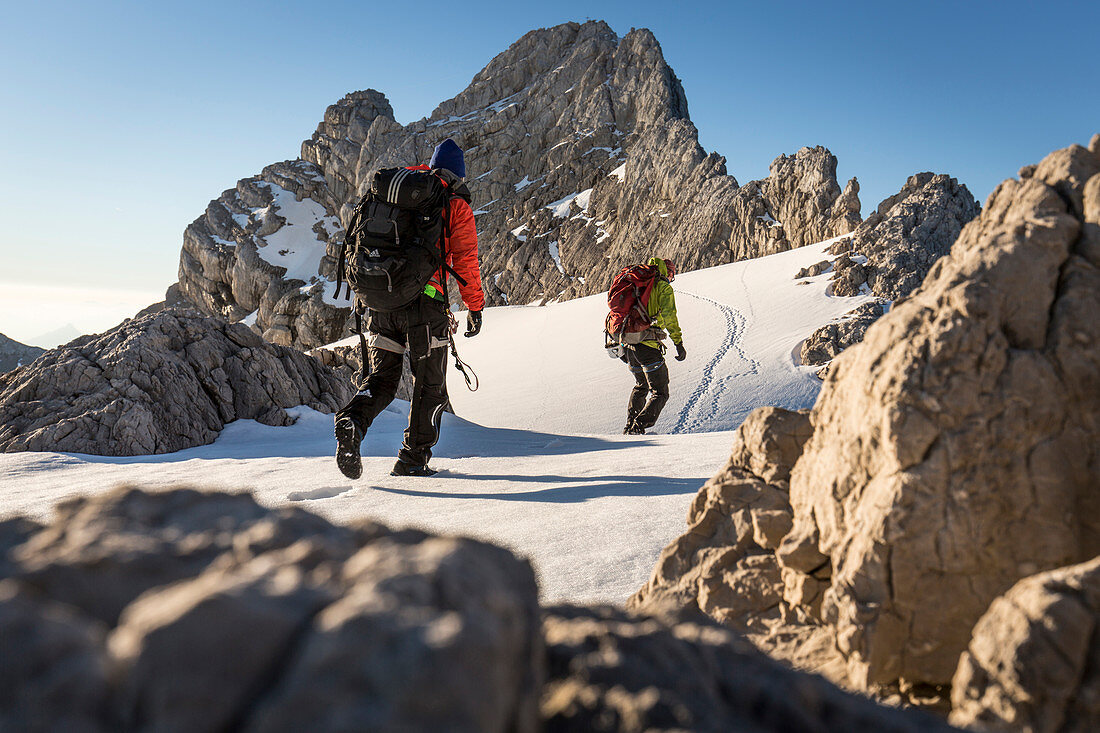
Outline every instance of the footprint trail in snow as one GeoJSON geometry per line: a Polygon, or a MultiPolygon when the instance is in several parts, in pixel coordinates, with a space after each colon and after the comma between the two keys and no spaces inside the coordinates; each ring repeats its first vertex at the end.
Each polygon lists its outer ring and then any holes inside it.
{"type": "Polygon", "coordinates": [[[726,329],[722,342],[704,368],[702,377],[680,411],[675,424],[670,432],[679,433],[706,430],[717,414],[721,397],[733,384],[736,379],[751,374],[758,374],[760,363],[747,355],[741,345],[746,326],[746,320],[743,314],[735,308],[706,297],[685,290],[679,293],[712,305],[724,318],[726,329]],[[719,376],[719,367],[731,356],[743,364],[736,372],[731,369],[721,370],[728,373],[719,376]]]}

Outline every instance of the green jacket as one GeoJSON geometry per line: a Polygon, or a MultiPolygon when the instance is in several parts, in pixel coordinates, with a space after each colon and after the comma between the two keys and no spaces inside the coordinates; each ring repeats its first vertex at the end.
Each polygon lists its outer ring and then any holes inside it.
{"type": "MultiPolygon", "coordinates": [[[[677,316],[674,290],[667,279],[668,273],[663,258],[651,257],[647,264],[658,267],[660,275],[651,292],[648,307],[649,316],[656,318],[656,326],[666,331],[674,344],[680,344],[682,340],[682,335],[677,316]]],[[[641,343],[652,348],[663,349],[662,345],[656,340],[648,340],[641,343]]]]}

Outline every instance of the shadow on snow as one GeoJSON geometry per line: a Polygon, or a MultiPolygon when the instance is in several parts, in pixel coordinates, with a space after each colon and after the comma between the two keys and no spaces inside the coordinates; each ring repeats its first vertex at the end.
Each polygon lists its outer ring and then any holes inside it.
{"type": "Polygon", "coordinates": [[[373,490],[408,496],[447,499],[494,499],[506,501],[565,503],[577,503],[592,499],[606,497],[646,497],[695,493],[707,478],[670,478],[659,476],[609,476],[575,477],[544,475],[471,475],[452,472],[448,470],[439,477],[491,481],[545,483],[562,482],[565,486],[552,486],[528,491],[472,492],[429,491],[377,486],[371,486],[373,490]]]}
{"type": "MultiPolygon", "coordinates": [[[[121,464],[174,463],[194,460],[331,457],[334,453],[333,416],[300,407],[286,410],[295,420],[294,424],[285,427],[267,426],[252,420],[239,420],[225,426],[213,443],[164,454],[137,456],[106,456],[72,453],[61,454],[90,463],[121,464]]],[[[434,450],[434,456],[451,459],[567,455],[652,445],[652,441],[641,439],[609,439],[597,436],[571,436],[516,429],[485,427],[450,414],[445,414],[439,443],[434,450]]],[[[408,403],[396,402],[379,415],[364,439],[361,452],[364,457],[395,457],[402,444],[403,432],[407,424],[408,403]]]]}

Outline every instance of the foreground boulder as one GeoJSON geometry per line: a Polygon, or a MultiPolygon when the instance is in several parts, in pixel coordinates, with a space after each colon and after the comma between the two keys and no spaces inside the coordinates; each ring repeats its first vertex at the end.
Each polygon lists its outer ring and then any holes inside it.
{"type": "Polygon", "coordinates": [[[783,569],[774,553],[794,523],[789,496],[790,472],[812,431],[808,411],[795,412],[773,407],[755,409],[736,431],[730,459],[724,468],[704,485],[688,510],[688,531],[668,545],[662,552],[649,581],[626,604],[634,612],[663,615],[700,612],[734,630],[771,655],[804,670],[821,673],[841,682],[844,678],[844,662],[836,651],[832,635],[816,619],[831,570],[825,557],[817,557],[812,573],[792,573],[783,569]],[[789,600],[785,599],[785,583],[790,583],[789,600]]]}
{"type": "Polygon", "coordinates": [[[640,618],[610,607],[590,608],[563,606],[546,609],[544,624],[548,662],[547,684],[542,699],[542,713],[548,733],[675,731],[947,731],[949,726],[931,716],[878,705],[864,698],[844,692],[819,677],[790,670],[774,662],[733,633],[704,619],[666,623],[654,618],[640,618]]]}
{"type": "Polygon", "coordinates": [[[737,630],[776,657],[824,673],[840,684],[933,705],[941,704],[975,624],[993,600],[1024,576],[1093,559],[1100,553],[1100,492],[1095,481],[1100,449],[1100,266],[1100,140],[1098,135],[1089,146],[1059,150],[994,191],[983,214],[965,228],[950,253],[935,264],[922,286],[868,329],[865,340],[837,356],[806,427],[774,408],[753,413],[739,431],[729,465],[702,489],[689,514],[689,531],[665,549],[650,581],[630,602],[637,609],[696,609],[737,630]]]}
{"type": "Polygon", "coordinates": [[[265,509],[246,494],[206,494],[184,488],[154,493],[123,487],[98,496],[64,501],[46,526],[19,517],[0,523],[0,705],[0,730],[103,732],[107,731],[437,731],[521,733],[550,731],[735,730],[946,730],[938,721],[844,693],[821,678],[785,669],[706,617],[665,621],[607,608],[557,607],[540,616],[534,573],[528,563],[500,548],[471,540],[389,528],[366,520],[343,527],[296,508],[265,509]]]}
{"type": "Polygon", "coordinates": [[[872,326],[863,342],[837,358],[810,418],[815,429],[791,474],[790,494],[795,521],[777,554],[786,569],[812,575],[823,556],[831,565],[831,578],[823,599],[822,618],[835,632],[837,646],[847,659],[849,682],[861,688],[898,682],[948,684],[974,625],[991,601],[1024,575],[1091,559],[1100,552],[1100,499],[1095,478],[1100,451],[1100,321],[1094,316],[1100,307],[1100,135],[1090,150],[1077,145],[1051,154],[1024,181],[1009,180],[996,188],[981,216],[966,227],[948,256],[939,260],[920,289],[872,326]]]}
{"type": "Polygon", "coordinates": [[[1073,731],[1100,730],[1100,557],[1089,562],[1036,575],[1020,581],[1005,594],[996,599],[977,624],[967,651],[962,655],[952,688],[952,721],[959,725],[982,730],[1073,731]]]}
{"type": "Polygon", "coordinates": [[[227,324],[193,310],[171,308],[128,321],[103,334],[82,337],[41,356],[31,365],[0,376],[0,451],[67,451],[105,455],[136,455],[171,452],[212,442],[227,422],[252,418],[269,425],[287,425],[293,421],[284,408],[305,405],[323,412],[333,412],[350,397],[350,386],[318,361],[292,349],[269,344],[244,326],[227,324]]]}
{"type": "Polygon", "coordinates": [[[7,550],[0,585],[0,646],[0,729],[88,731],[298,731],[387,730],[536,731],[542,659],[537,592],[531,567],[502,549],[470,540],[391,530],[369,521],[342,528],[297,508],[264,509],[246,495],[206,494],[184,489],[152,494],[125,487],[101,496],[62,503],[54,521],[7,550]]]}

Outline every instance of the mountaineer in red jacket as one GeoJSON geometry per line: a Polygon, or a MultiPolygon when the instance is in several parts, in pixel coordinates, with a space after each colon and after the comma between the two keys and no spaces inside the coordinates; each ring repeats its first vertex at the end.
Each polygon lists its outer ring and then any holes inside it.
{"type": "MultiPolygon", "coordinates": [[[[445,380],[446,360],[452,321],[446,292],[447,270],[440,268],[425,287],[423,295],[401,310],[391,312],[367,311],[366,327],[370,373],[362,389],[336,415],[337,465],[348,478],[358,478],[362,473],[360,443],[374,419],[394,398],[401,378],[404,353],[409,351],[414,380],[408,428],[392,474],[403,476],[429,476],[435,473],[428,465],[432,449],[438,440],[441,416],[448,399],[445,380]]],[[[412,166],[409,170],[430,171],[439,177],[451,192],[445,217],[446,225],[442,239],[445,263],[465,283],[458,282],[460,295],[468,310],[466,337],[476,336],[481,328],[484,299],[479,268],[477,235],[469,190],[464,182],[465,168],[463,152],[453,140],[448,139],[436,147],[428,166],[412,166]]]]}

